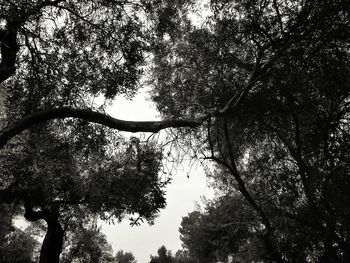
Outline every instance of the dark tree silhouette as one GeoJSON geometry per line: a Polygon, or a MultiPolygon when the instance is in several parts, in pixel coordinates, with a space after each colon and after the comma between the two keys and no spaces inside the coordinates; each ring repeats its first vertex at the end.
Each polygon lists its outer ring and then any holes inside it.
{"type": "Polygon", "coordinates": [[[174,260],[172,256],[170,251],[168,251],[164,245],[160,247],[157,252],[158,255],[156,256],[151,256],[151,258],[150,263],[170,263],[174,262],[174,260]]]}

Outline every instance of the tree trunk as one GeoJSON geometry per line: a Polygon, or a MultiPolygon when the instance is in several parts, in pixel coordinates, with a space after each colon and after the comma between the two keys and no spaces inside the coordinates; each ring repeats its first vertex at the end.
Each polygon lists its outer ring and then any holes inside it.
{"type": "Polygon", "coordinates": [[[63,243],[64,232],[62,227],[59,221],[59,207],[54,207],[50,209],[45,209],[37,211],[34,211],[31,202],[30,198],[24,198],[25,214],[25,218],[30,221],[45,220],[47,224],[47,231],[41,248],[40,257],[39,263],[59,263],[59,258],[62,251],[63,243]]]}
{"type": "Polygon", "coordinates": [[[39,263],[59,263],[59,259],[62,249],[64,232],[59,221],[57,217],[51,217],[46,220],[48,227],[43,243],[41,249],[40,255],[40,259],[39,263]]]}

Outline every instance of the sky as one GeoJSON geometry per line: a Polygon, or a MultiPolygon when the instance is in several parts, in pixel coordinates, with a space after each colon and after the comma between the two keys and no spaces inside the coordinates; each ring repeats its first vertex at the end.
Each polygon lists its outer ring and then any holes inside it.
{"type": "MultiPolygon", "coordinates": [[[[155,221],[154,225],[151,226],[146,222],[139,226],[130,227],[128,219],[118,224],[112,225],[102,224],[102,231],[107,237],[108,242],[112,245],[115,254],[120,249],[128,252],[132,252],[138,263],[148,263],[150,260],[150,255],[157,255],[157,249],[163,245],[174,253],[181,248],[181,243],[178,230],[180,226],[182,218],[195,209],[196,205],[201,203],[201,197],[211,198],[214,195],[213,190],[208,187],[207,181],[202,167],[199,165],[191,169],[188,178],[187,173],[190,170],[186,164],[178,168],[172,177],[172,183],[167,186],[167,194],[166,192],[167,205],[165,209],[161,210],[160,215],[155,221]]],[[[131,101],[123,98],[116,99],[112,106],[108,108],[108,113],[112,116],[120,119],[138,121],[159,120],[159,114],[148,98],[147,92],[143,90],[131,101]]],[[[136,134],[126,134],[126,136],[134,135],[136,134]]]]}

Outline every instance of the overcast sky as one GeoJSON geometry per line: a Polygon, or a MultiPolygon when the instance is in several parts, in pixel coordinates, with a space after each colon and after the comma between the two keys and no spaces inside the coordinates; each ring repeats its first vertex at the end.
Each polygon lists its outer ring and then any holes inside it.
{"type": "MultiPolygon", "coordinates": [[[[193,168],[187,178],[188,167],[181,167],[173,176],[173,181],[167,188],[167,207],[161,211],[160,215],[156,220],[154,225],[150,226],[145,222],[141,226],[130,227],[128,221],[126,220],[120,224],[112,225],[104,224],[102,230],[107,236],[107,238],[113,247],[114,253],[120,249],[133,253],[138,263],[148,263],[150,259],[150,255],[156,255],[159,247],[164,245],[174,253],[181,248],[181,243],[178,230],[179,229],[182,217],[187,215],[187,213],[193,211],[196,203],[200,203],[201,195],[209,198],[213,196],[213,191],[208,188],[204,172],[201,167],[193,168]]],[[[109,114],[116,118],[139,121],[144,120],[154,120],[159,119],[159,115],[156,110],[147,97],[147,93],[143,91],[131,101],[121,98],[117,99],[109,110],[109,114]]]]}

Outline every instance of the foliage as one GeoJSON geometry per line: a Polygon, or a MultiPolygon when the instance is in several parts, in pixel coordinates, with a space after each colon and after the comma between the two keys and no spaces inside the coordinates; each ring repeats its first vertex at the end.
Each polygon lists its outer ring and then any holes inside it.
{"type": "Polygon", "coordinates": [[[164,245],[160,247],[157,252],[158,255],[156,256],[151,256],[151,260],[150,263],[193,263],[198,261],[193,260],[187,252],[188,251],[182,250],[178,250],[173,257],[172,254],[170,250],[167,250],[165,246],[164,245]]]}
{"type": "Polygon", "coordinates": [[[178,250],[175,254],[174,258],[174,262],[179,263],[195,263],[196,261],[192,259],[191,258],[188,252],[189,251],[182,250],[178,250]]]}
{"type": "MultiPolygon", "coordinates": [[[[324,1],[252,0],[235,1],[217,0],[208,2],[209,14],[200,26],[192,26],[189,17],[195,10],[194,1],[140,1],[68,0],[12,1],[0,2],[0,32],[1,56],[0,71],[2,127],[7,127],[0,132],[1,157],[0,202],[10,204],[24,203],[26,218],[33,221],[43,218],[48,224],[48,234],[41,257],[45,258],[55,252],[55,260],[42,259],[42,262],[58,262],[63,236],[62,222],[71,218],[75,221],[97,214],[106,219],[136,214],[135,224],[144,218],[151,221],[165,204],[163,187],[167,184],[158,177],[161,155],[156,146],[139,143],[137,139],[112,141],[118,150],[111,150],[106,130],[102,127],[86,123],[102,117],[89,111],[79,120],[47,116],[51,109],[73,108],[92,109],[103,115],[106,103],[118,95],[131,96],[136,93],[147,54],[152,60],[152,96],[163,116],[170,119],[167,123],[174,123],[174,118],[193,118],[173,126],[188,126],[176,135],[177,143],[186,145],[195,156],[214,163],[215,167],[209,174],[224,197],[207,206],[207,212],[192,214],[182,228],[184,240],[203,235],[205,250],[197,243],[187,244],[190,255],[202,255],[204,260],[213,260],[244,249],[244,240],[251,240],[255,252],[263,246],[265,253],[252,255],[267,262],[349,262],[349,224],[349,100],[350,95],[349,76],[350,2],[343,0],[324,1]],[[240,222],[242,216],[255,229],[233,226],[225,239],[220,224],[240,222]],[[58,120],[33,127],[27,118],[39,111],[43,113],[42,122],[53,118],[58,120]],[[205,228],[191,229],[194,221],[205,228]],[[218,228],[210,228],[212,222],[218,223],[218,228]],[[24,123],[22,129],[12,124],[24,123]],[[216,216],[223,213],[225,221],[216,216]],[[24,128],[25,133],[14,139],[24,128]],[[95,104],[103,96],[103,101],[95,104]]],[[[164,247],[157,258],[171,259],[164,247]]],[[[145,130],[155,131],[147,122],[145,130]]],[[[132,128],[134,123],[122,122],[132,128]]]]}
{"type": "Polygon", "coordinates": [[[25,233],[20,232],[20,230],[17,230],[8,237],[8,243],[2,249],[1,258],[1,262],[6,263],[30,263],[35,262],[32,260],[33,250],[37,244],[33,241],[32,237],[25,233]]]}
{"type": "Polygon", "coordinates": [[[5,205],[1,205],[1,215],[3,215],[0,219],[1,224],[0,233],[0,262],[5,263],[33,263],[35,258],[34,252],[38,249],[38,243],[27,231],[23,231],[16,227],[12,226],[12,215],[11,208],[5,205]]]}
{"type": "Polygon", "coordinates": [[[118,250],[114,258],[114,262],[117,263],[137,263],[137,260],[136,262],[135,258],[131,252],[125,252],[122,250],[118,250]]]}
{"type": "Polygon", "coordinates": [[[107,241],[105,235],[101,233],[99,228],[93,223],[89,223],[85,226],[81,225],[73,231],[67,236],[65,244],[65,248],[62,254],[61,262],[65,263],[76,262],[95,262],[97,263],[114,262],[112,257],[111,250],[112,252],[111,246],[107,241]]]}
{"type": "Polygon", "coordinates": [[[168,251],[164,245],[160,247],[157,252],[158,255],[156,256],[151,256],[151,258],[150,263],[171,263],[173,262],[173,258],[171,254],[171,251],[168,251]]]}
{"type": "Polygon", "coordinates": [[[30,189],[28,192],[33,206],[51,206],[55,204],[60,204],[62,208],[80,205],[86,206],[86,212],[98,213],[104,217],[114,216],[121,219],[125,213],[131,214],[139,212],[141,217],[152,218],[153,213],[164,205],[163,193],[161,189],[165,184],[159,181],[158,172],[161,167],[160,161],[161,153],[151,146],[140,143],[137,139],[133,139],[109,155],[103,153],[99,155],[95,152],[93,157],[83,155],[86,148],[82,149],[78,141],[75,146],[74,142],[61,140],[54,134],[43,131],[32,133],[27,142],[20,148],[7,153],[4,159],[2,172],[7,174],[1,177],[6,179],[6,175],[11,176],[8,180],[20,182],[20,189],[30,189]],[[40,141],[43,137],[46,141],[40,141]]]}
{"type": "Polygon", "coordinates": [[[227,262],[230,257],[235,262],[249,262],[262,260],[266,255],[266,250],[260,245],[258,240],[253,236],[261,226],[254,215],[250,211],[249,205],[243,202],[238,195],[234,196],[223,196],[211,201],[207,201],[204,207],[205,211],[197,210],[192,212],[182,218],[181,226],[179,230],[182,243],[184,249],[183,254],[187,253],[187,257],[193,262],[227,262]]]}
{"type": "Polygon", "coordinates": [[[20,48],[16,75],[21,78],[12,78],[10,86],[15,90],[17,96],[44,96],[46,99],[36,103],[21,101],[27,108],[27,113],[40,108],[45,108],[55,105],[79,105],[86,103],[85,99],[77,94],[105,95],[109,99],[118,94],[133,95],[136,90],[138,77],[140,73],[139,68],[143,61],[144,42],[139,19],[132,9],[137,8],[132,3],[116,1],[18,1],[14,2],[8,1],[1,4],[1,16],[7,22],[6,27],[18,23],[22,26],[18,31],[20,48]]]}
{"type": "Polygon", "coordinates": [[[82,224],[80,220],[76,222],[75,228],[66,233],[65,247],[62,254],[60,262],[64,263],[79,262],[88,262],[105,263],[109,262],[114,263],[136,263],[135,258],[131,252],[125,252],[122,250],[118,250],[114,257],[113,255],[113,251],[111,246],[106,239],[106,236],[102,233],[100,228],[96,226],[96,221],[89,219],[86,223],[82,224]]]}
{"type": "MultiPolygon", "coordinates": [[[[16,144],[3,158],[2,168],[3,178],[7,177],[7,181],[15,182],[15,186],[12,187],[15,200],[23,200],[33,208],[52,213],[55,209],[59,208],[60,221],[67,234],[72,232],[76,241],[87,240],[87,236],[79,236],[77,232],[81,223],[90,220],[91,216],[97,215],[106,220],[121,220],[126,217],[130,218],[132,224],[139,225],[145,218],[151,224],[161,208],[165,207],[164,189],[168,181],[163,181],[158,175],[161,165],[161,152],[153,145],[140,142],[137,138],[133,138],[128,142],[121,138],[115,137],[115,142],[119,147],[96,151],[92,154],[84,150],[90,145],[85,143],[83,149],[80,142],[69,136],[65,138],[47,130],[47,126],[42,127],[41,131],[30,131],[30,136],[22,138],[24,142],[16,144]]],[[[26,206],[26,213],[30,211],[26,206]]],[[[97,255],[90,255],[90,257],[97,257],[97,255]]],[[[29,218],[25,217],[30,220],[38,220],[29,218]]],[[[91,241],[88,245],[92,245],[91,241]]]]}
{"type": "MultiPolygon", "coordinates": [[[[1,127],[7,127],[29,115],[41,111],[66,107],[85,109],[92,109],[103,114],[109,101],[118,95],[132,97],[137,91],[147,48],[148,37],[141,21],[152,3],[144,1],[54,1],[8,1],[0,3],[0,32],[1,54],[0,74],[1,90],[1,127]]],[[[152,143],[144,143],[135,138],[128,141],[117,135],[109,132],[103,127],[90,124],[85,120],[59,119],[52,122],[35,126],[27,130],[1,149],[0,180],[1,185],[0,196],[0,203],[18,203],[25,206],[25,218],[33,222],[43,218],[48,225],[41,255],[41,262],[57,262],[62,246],[63,232],[72,224],[98,214],[103,219],[114,220],[129,216],[133,225],[146,220],[152,223],[161,208],[165,207],[164,188],[167,182],[158,176],[161,165],[162,152],[152,143]],[[48,256],[56,259],[42,259],[48,256]]],[[[6,131],[0,133],[6,137],[6,131]]]]}
{"type": "Polygon", "coordinates": [[[176,135],[185,139],[180,144],[191,149],[195,155],[214,162],[215,168],[209,174],[214,180],[214,185],[222,194],[232,199],[227,209],[225,200],[218,200],[203,214],[196,211],[183,221],[184,241],[190,253],[202,256],[201,260],[220,257],[219,253],[228,254],[220,227],[211,233],[210,222],[217,226],[215,213],[230,211],[224,218],[224,223],[240,222],[243,215],[249,215],[244,220],[256,227],[254,232],[234,225],[232,236],[228,235],[226,239],[236,245],[230,246],[230,253],[243,250],[245,244],[238,240],[254,240],[255,251],[263,247],[267,251],[261,255],[257,254],[255,260],[282,262],[346,262],[349,256],[348,223],[349,194],[346,190],[349,184],[349,100],[350,96],[349,75],[349,4],[345,1],[326,1],[322,2],[306,1],[265,1],[211,1],[209,6],[211,13],[200,27],[177,24],[180,37],[159,39],[154,48],[156,62],[153,72],[153,97],[164,117],[196,116],[207,110],[213,115],[205,127],[194,130],[190,136],[196,140],[188,140],[190,131],[186,130],[176,135]],[[191,242],[186,238],[192,238],[198,242],[191,242]]]}

